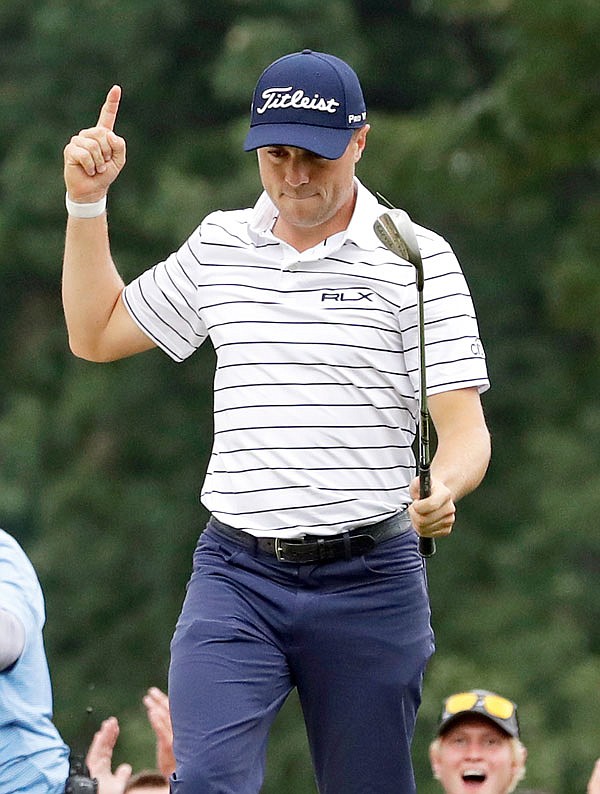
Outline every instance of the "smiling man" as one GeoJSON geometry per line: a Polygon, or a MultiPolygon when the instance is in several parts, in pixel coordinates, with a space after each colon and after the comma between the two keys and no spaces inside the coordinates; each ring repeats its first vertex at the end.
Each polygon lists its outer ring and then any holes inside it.
{"type": "Polygon", "coordinates": [[[472,690],[452,695],[445,700],[437,737],[430,746],[430,758],[433,772],[446,794],[511,794],[524,775],[527,752],[521,742],[516,704],[497,694],[484,690],[472,690]]]}

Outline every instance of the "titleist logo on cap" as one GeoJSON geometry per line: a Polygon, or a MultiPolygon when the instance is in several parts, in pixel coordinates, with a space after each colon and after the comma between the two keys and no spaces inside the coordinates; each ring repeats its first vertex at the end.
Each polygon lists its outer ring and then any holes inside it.
{"type": "Polygon", "coordinates": [[[263,105],[255,108],[255,113],[262,114],[269,109],[284,109],[290,107],[295,108],[312,110],[334,114],[341,103],[334,98],[326,99],[316,93],[312,97],[305,94],[303,89],[297,89],[293,92],[293,86],[286,87],[275,87],[266,89],[262,92],[261,97],[264,101],[263,105]]]}

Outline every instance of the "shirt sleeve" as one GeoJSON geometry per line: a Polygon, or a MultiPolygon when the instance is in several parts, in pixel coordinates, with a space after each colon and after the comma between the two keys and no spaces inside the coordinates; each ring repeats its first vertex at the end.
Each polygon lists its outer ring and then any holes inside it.
{"type": "Polygon", "coordinates": [[[45,620],[45,612],[42,592],[37,576],[29,559],[15,540],[0,530],[0,613],[5,612],[17,618],[26,639],[29,635],[42,630],[45,620]]]}
{"type": "MultiPolygon", "coordinates": [[[[468,285],[459,263],[449,244],[440,236],[421,227],[417,227],[423,262],[424,280],[423,297],[427,378],[427,392],[432,394],[475,386],[481,394],[490,387],[484,348],[481,340],[474,306],[468,285]]],[[[414,303],[404,309],[405,317],[399,321],[406,328],[405,349],[410,376],[417,392],[419,388],[418,331],[415,311],[418,300],[418,293],[415,286],[414,303]]]]}
{"type": "Polygon", "coordinates": [[[198,249],[199,228],[178,250],[165,260],[142,274],[125,288],[123,298],[126,307],[133,319],[141,329],[148,336],[175,361],[183,361],[199,347],[207,336],[207,330],[200,316],[198,301],[198,282],[200,263],[195,253],[198,249]]]}

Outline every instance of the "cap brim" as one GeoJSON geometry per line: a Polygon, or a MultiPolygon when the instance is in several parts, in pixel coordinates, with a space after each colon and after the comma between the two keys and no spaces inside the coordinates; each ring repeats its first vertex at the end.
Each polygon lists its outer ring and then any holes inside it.
{"type": "Polygon", "coordinates": [[[323,158],[335,160],[343,155],[355,129],[341,129],[299,124],[279,124],[262,124],[253,126],[249,131],[244,142],[244,150],[248,151],[267,146],[292,146],[308,150],[323,158]]]}
{"type": "Polygon", "coordinates": [[[487,713],[475,709],[471,709],[454,714],[441,723],[438,728],[438,735],[442,736],[452,727],[457,724],[470,717],[475,717],[484,719],[493,724],[501,730],[507,735],[515,738],[519,738],[519,732],[516,720],[503,720],[500,718],[495,718],[487,713]]]}

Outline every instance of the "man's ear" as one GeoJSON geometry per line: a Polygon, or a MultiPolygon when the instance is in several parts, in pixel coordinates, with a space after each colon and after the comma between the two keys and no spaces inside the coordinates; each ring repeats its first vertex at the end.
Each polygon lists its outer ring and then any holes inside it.
{"type": "Polygon", "coordinates": [[[439,748],[435,742],[430,745],[429,750],[429,757],[433,775],[436,780],[439,780],[439,748]]]}
{"type": "Polygon", "coordinates": [[[526,763],[527,757],[527,751],[526,747],[521,744],[519,747],[516,760],[516,766],[520,769],[524,768],[526,763]]]}
{"type": "Polygon", "coordinates": [[[354,163],[358,162],[361,158],[366,145],[366,137],[370,129],[370,125],[366,124],[359,130],[354,140],[356,147],[355,145],[354,163]]]}
{"type": "Polygon", "coordinates": [[[513,792],[525,775],[525,768],[527,756],[527,749],[521,744],[519,740],[514,740],[516,749],[512,763],[512,774],[510,786],[507,792],[513,792]]]}

